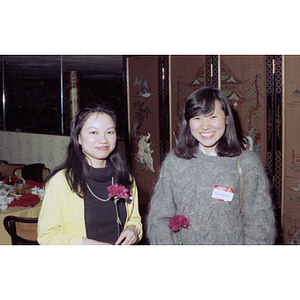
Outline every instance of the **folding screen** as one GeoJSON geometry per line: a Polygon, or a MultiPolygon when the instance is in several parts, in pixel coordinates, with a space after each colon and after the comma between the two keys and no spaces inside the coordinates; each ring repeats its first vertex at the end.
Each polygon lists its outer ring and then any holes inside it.
{"type": "Polygon", "coordinates": [[[300,83],[300,56],[285,56],[284,61],[285,84],[284,119],[284,154],[283,158],[284,164],[283,191],[282,213],[283,235],[284,244],[289,244],[291,241],[296,231],[300,229],[300,138],[300,83]]]}
{"type": "MultiPolygon", "coordinates": [[[[282,133],[282,126],[283,88],[283,74],[282,55],[266,55],[266,82],[267,104],[267,114],[266,118],[267,128],[267,154],[266,171],[272,186],[271,191],[275,215],[277,222],[277,228],[280,230],[282,226],[281,212],[282,208],[282,184],[283,180],[282,157],[283,154],[282,145],[283,138],[282,133]]],[[[281,232],[279,230],[276,242],[278,245],[283,243],[281,232]]]]}
{"type": "Polygon", "coordinates": [[[181,125],[181,120],[183,109],[185,102],[186,98],[193,92],[198,89],[206,86],[206,60],[204,55],[199,55],[195,56],[191,55],[185,56],[170,56],[169,60],[170,92],[170,149],[174,148],[180,131],[181,125]]]}
{"type": "MultiPolygon", "coordinates": [[[[238,117],[239,124],[238,132],[244,143],[246,149],[254,151],[261,159],[265,167],[270,183],[272,198],[274,206],[274,210],[278,229],[281,225],[282,180],[282,106],[282,56],[245,55],[241,56],[231,55],[233,56],[221,56],[221,89],[224,94],[231,103],[238,117]]],[[[282,243],[281,236],[278,236],[276,243],[282,243]]]]}
{"type": "Polygon", "coordinates": [[[159,112],[159,77],[158,56],[141,56],[139,57],[127,57],[126,67],[127,71],[127,92],[129,139],[129,162],[138,186],[141,214],[146,212],[151,193],[156,182],[161,161],[160,154],[160,135],[159,112]]]}
{"type": "Polygon", "coordinates": [[[173,55],[171,56],[151,56],[129,57],[126,62],[127,80],[127,90],[130,144],[129,149],[130,163],[138,184],[141,206],[145,213],[158,175],[159,169],[165,154],[176,146],[176,141],[180,131],[183,108],[187,97],[197,89],[207,86],[220,88],[232,105],[236,115],[239,136],[248,150],[256,152],[264,165],[271,184],[277,222],[280,227],[281,202],[282,164],[281,134],[282,126],[281,122],[282,92],[282,56],[246,55],[241,56],[237,55],[222,56],[210,55],[173,55]]]}
{"type": "Polygon", "coordinates": [[[266,92],[266,81],[265,60],[265,56],[239,56],[234,55],[230,56],[221,56],[221,89],[224,94],[231,103],[239,118],[240,124],[241,135],[244,139],[248,149],[252,150],[258,154],[261,158],[262,162],[266,165],[266,152],[267,142],[266,109],[267,105],[266,92]]]}

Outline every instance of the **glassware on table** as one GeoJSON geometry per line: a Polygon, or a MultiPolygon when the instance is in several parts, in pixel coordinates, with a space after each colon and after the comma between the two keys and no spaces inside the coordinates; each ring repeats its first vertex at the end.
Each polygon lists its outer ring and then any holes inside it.
{"type": "Polygon", "coordinates": [[[13,176],[8,176],[7,184],[10,185],[14,185],[14,180],[13,176]]]}
{"type": "Polygon", "coordinates": [[[16,183],[16,194],[18,195],[22,195],[23,193],[24,187],[23,183],[16,183]]]}
{"type": "Polygon", "coordinates": [[[23,196],[25,194],[31,194],[31,186],[29,185],[25,185],[23,188],[23,194],[22,192],[23,196]]]}

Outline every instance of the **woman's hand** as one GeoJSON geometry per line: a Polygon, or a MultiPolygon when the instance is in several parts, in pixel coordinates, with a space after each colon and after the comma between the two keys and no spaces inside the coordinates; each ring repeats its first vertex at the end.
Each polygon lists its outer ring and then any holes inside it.
{"type": "Polygon", "coordinates": [[[138,231],[136,227],[131,225],[129,225],[123,230],[115,244],[116,245],[131,245],[137,242],[138,240],[138,231]]]}

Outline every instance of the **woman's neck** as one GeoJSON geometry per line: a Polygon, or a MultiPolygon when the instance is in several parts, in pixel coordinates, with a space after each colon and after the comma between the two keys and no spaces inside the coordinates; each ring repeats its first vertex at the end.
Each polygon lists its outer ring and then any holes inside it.
{"type": "Polygon", "coordinates": [[[88,163],[90,167],[97,169],[101,168],[105,168],[107,167],[107,163],[106,160],[98,160],[100,161],[96,161],[90,162],[92,161],[87,161],[87,163],[88,163]]]}

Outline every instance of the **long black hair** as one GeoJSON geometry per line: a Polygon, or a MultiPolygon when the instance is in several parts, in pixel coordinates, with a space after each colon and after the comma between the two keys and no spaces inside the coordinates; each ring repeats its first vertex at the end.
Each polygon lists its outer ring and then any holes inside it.
{"type": "MultiPolygon", "coordinates": [[[[86,184],[89,173],[89,167],[86,158],[78,141],[79,135],[88,117],[93,113],[104,113],[108,115],[112,118],[115,125],[116,131],[118,134],[117,118],[115,113],[108,105],[102,104],[95,104],[84,108],[79,111],[71,122],[70,139],[67,149],[67,153],[65,161],[61,165],[54,169],[52,173],[46,178],[46,182],[58,172],[63,169],[66,169],[65,175],[68,183],[72,191],[73,191],[81,197],[84,197],[86,193],[86,184]]],[[[123,185],[130,190],[133,183],[130,169],[126,161],[122,159],[117,143],[115,148],[110,154],[107,159],[107,164],[111,169],[116,183],[123,185]]]]}
{"type": "Polygon", "coordinates": [[[238,156],[242,151],[241,145],[237,136],[234,117],[229,102],[220,90],[216,88],[210,88],[206,87],[195,91],[187,98],[183,113],[182,122],[182,126],[177,146],[174,150],[174,152],[178,157],[188,159],[193,158],[197,150],[199,143],[197,139],[192,135],[189,123],[190,119],[198,115],[206,115],[214,111],[215,107],[215,101],[219,101],[227,119],[227,123],[224,135],[222,137],[218,142],[216,148],[216,153],[220,156],[225,156],[229,157],[238,156]]]}

